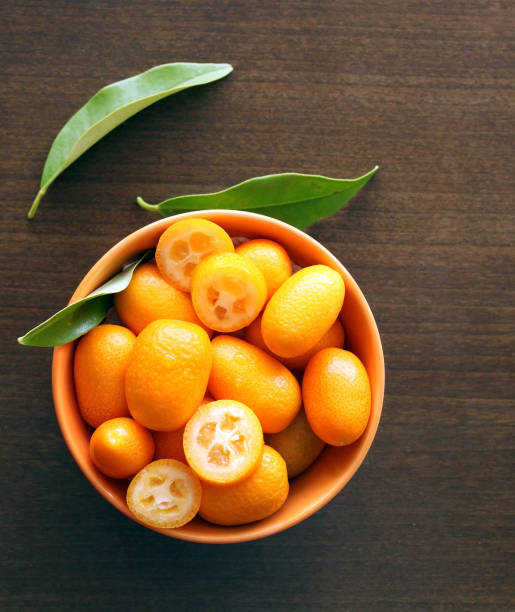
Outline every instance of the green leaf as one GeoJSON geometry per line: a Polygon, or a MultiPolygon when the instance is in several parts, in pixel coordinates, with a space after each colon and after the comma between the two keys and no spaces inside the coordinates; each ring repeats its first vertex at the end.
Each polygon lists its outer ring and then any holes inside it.
{"type": "Polygon", "coordinates": [[[128,285],[135,269],[142,261],[150,257],[154,250],[148,250],[136,260],[127,264],[122,271],[113,277],[86,297],[69,305],[18,339],[19,343],[26,346],[37,346],[46,347],[62,345],[74,340],[96,327],[104,318],[113,303],[113,295],[125,289],[128,285]]]}
{"type": "Polygon", "coordinates": [[[71,117],[58,134],[53,143],[46,160],[41,179],[41,187],[28,214],[28,218],[33,218],[37,210],[40,201],[50,185],[72,162],[109,132],[136,113],[163,98],[187,88],[204,84],[223,78],[233,70],[230,64],[170,63],[154,67],[147,71],[121,81],[113,83],[101,89],[71,117]]]}
{"type": "Polygon", "coordinates": [[[136,201],[142,208],[158,212],[164,216],[170,216],[179,212],[214,209],[226,209],[251,211],[280,219],[302,230],[316,221],[334,214],[338,210],[378,171],[378,165],[370,171],[357,179],[336,179],[323,176],[292,173],[277,174],[253,178],[221,191],[213,193],[173,197],[155,205],[148,204],[139,196],[136,201]]]}

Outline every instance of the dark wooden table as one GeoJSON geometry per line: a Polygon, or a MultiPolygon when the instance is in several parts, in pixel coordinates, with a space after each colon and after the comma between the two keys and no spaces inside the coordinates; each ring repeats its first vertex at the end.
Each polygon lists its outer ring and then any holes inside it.
{"type": "Polygon", "coordinates": [[[325,0],[239,2],[143,1],[3,0],[1,12],[2,238],[1,381],[1,527],[0,610],[515,610],[514,569],[514,247],[513,123],[514,119],[514,3],[507,1],[465,0],[448,2],[325,0]],[[123,517],[93,490],[70,457],[54,416],[50,382],[51,350],[19,347],[15,338],[64,305],[81,277],[104,251],[125,235],[155,218],[135,205],[138,193],[153,202],[173,194],[216,190],[252,176],[283,171],[320,173],[338,177],[357,176],[379,163],[378,175],[342,212],[309,228],[309,233],[335,252],[361,285],[377,319],[385,349],[387,380],[383,415],[376,440],[363,466],[341,494],[309,520],[275,537],[240,545],[195,545],[162,537],[123,517]],[[65,120],[102,85],[170,61],[228,61],[235,73],[221,82],[167,98],[119,127],[64,173],[50,189],[32,223],[25,219],[49,146],[65,120]]]}

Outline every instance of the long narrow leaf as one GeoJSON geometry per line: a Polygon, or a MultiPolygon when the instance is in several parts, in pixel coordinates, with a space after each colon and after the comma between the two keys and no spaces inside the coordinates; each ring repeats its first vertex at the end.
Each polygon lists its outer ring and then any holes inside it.
{"type": "Polygon", "coordinates": [[[28,214],[29,219],[35,215],[40,201],[50,185],[70,164],[104,136],[136,113],[157,101],[187,88],[208,83],[224,77],[232,71],[232,66],[225,64],[173,63],[158,66],[127,79],[110,84],[100,90],[68,120],[55,139],[48,154],[41,178],[41,187],[28,214]]]}
{"type": "Polygon", "coordinates": [[[125,289],[131,280],[135,268],[154,251],[149,250],[136,260],[128,264],[124,269],[86,297],[65,307],[18,339],[19,343],[26,346],[34,346],[47,347],[61,345],[74,340],[86,333],[99,324],[103,319],[113,303],[113,295],[125,289]]]}
{"type": "Polygon", "coordinates": [[[141,208],[158,212],[164,216],[170,216],[179,212],[212,209],[225,209],[253,211],[280,219],[302,229],[318,220],[334,214],[340,208],[362,187],[367,183],[378,170],[376,165],[371,171],[355,179],[336,179],[318,175],[310,175],[294,173],[285,173],[252,178],[227,189],[213,193],[181,196],[173,197],[155,205],[147,204],[140,196],[136,199],[141,208]]]}

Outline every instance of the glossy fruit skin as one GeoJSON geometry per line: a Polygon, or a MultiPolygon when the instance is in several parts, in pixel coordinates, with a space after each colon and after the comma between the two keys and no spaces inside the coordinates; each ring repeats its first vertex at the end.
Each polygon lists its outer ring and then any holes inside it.
{"type": "Polygon", "coordinates": [[[221,493],[220,487],[206,483],[202,483],[202,496],[199,513],[204,520],[221,525],[237,525],[249,523],[268,517],[279,509],[285,503],[289,490],[289,486],[286,465],[280,454],[269,446],[265,445],[258,465],[251,475],[238,483],[224,487],[221,493]]]}
{"type": "Polygon", "coordinates": [[[295,417],[301,406],[301,394],[298,382],[289,370],[266,352],[240,339],[230,336],[222,335],[214,338],[212,342],[213,364],[208,385],[209,393],[217,399],[227,398],[239,401],[250,407],[258,417],[265,433],[275,433],[287,427],[295,417]]]}
{"type": "Polygon", "coordinates": [[[364,366],[357,356],[349,351],[335,348],[327,348],[316,354],[307,365],[304,375],[302,389],[306,415],[310,425],[316,435],[327,443],[336,446],[352,444],[363,434],[369,419],[371,407],[371,393],[368,375],[364,366]]]}
{"type": "Polygon", "coordinates": [[[135,334],[139,334],[148,324],[157,319],[173,319],[187,321],[201,325],[199,320],[194,310],[190,295],[172,286],[163,278],[156,265],[152,263],[144,263],[137,267],[127,288],[123,291],[115,295],[115,305],[118,315],[125,325],[131,329],[135,334]]]}
{"type": "Polygon", "coordinates": [[[248,258],[258,267],[264,276],[267,287],[267,301],[292,273],[292,266],[291,261],[287,252],[279,243],[266,239],[255,239],[244,243],[235,248],[235,252],[248,258]]]}
{"type": "Polygon", "coordinates": [[[150,432],[132,419],[127,417],[109,419],[103,423],[94,431],[90,440],[90,455],[93,462],[100,471],[109,477],[121,479],[131,477],[152,460],[154,453],[154,442],[150,432]]]}
{"type": "Polygon", "coordinates": [[[103,324],[93,329],[81,338],[76,347],[74,359],[74,376],[75,388],[79,409],[84,420],[93,427],[97,427],[103,422],[110,419],[129,415],[124,386],[125,373],[136,338],[133,332],[119,325],[103,324]]]}
{"type": "MultiPolygon", "coordinates": [[[[155,458],[160,459],[171,458],[187,464],[187,461],[184,453],[183,442],[183,437],[185,426],[183,426],[176,430],[170,431],[158,431],[154,433],[155,449],[155,458]]],[[[214,400],[208,396],[205,396],[200,405],[201,406],[214,400]]]]}
{"type": "Polygon", "coordinates": [[[126,371],[125,386],[127,400],[130,413],[139,422],[150,429],[158,431],[170,431],[182,427],[189,419],[204,397],[212,362],[210,342],[207,333],[196,324],[174,320],[161,319],[150,323],[138,336],[126,371]]]}
{"type": "Polygon", "coordinates": [[[301,356],[288,358],[276,356],[270,352],[263,339],[261,331],[261,324],[262,316],[260,316],[250,324],[246,330],[245,339],[248,342],[269,353],[284,365],[291,370],[303,371],[312,356],[324,348],[332,347],[339,348],[343,348],[345,337],[344,329],[338,318],[320,340],[308,351],[301,356]]]}
{"type": "Polygon", "coordinates": [[[281,357],[295,357],[306,353],[320,340],[333,324],[342,308],[345,292],[344,280],[336,271],[324,265],[315,265],[301,269],[284,282],[268,302],[263,314],[261,330],[264,341],[271,352],[281,357]]]}
{"type": "Polygon", "coordinates": [[[188,463],[202,480],[224,487],[246,478],[256,467],[260,459],[263,447],[263,434],[261,426],[256,416],[248,406],[233,400],[221,400],[205,404],[198,409],[185,426],[183,438],[184,451],[188,463]],[[221,445],[225,448],[221,451],[228,454],[231,460],[224,465],[212,460],[209,455],[221,445]]]}
{"type": "Polygon", "coordinates": [[[265,443],[272,447],[282,456],[286,463],[288,474],[288,478],[293,478],[306,470],[317,458],[325,447],[325,443],[316,436],[312,430],[307,420],[304,410],[301,410],[290,425],[282,431],[276,434],[267,434],[265,437],[265,443]]]}
{"type": "Polygon", "coordinates": [[[191,468],[183,463],[173,459],[160,459],[146,465],[132,480],[127,490],[126,501],[129,509],[144,525],[161,528],[177,528],[191,521],[197,513],[200,505],[201,489],[200,481],[191,468]],[[172,506],[176,506],[176,511],[171,513],[167,511],[172,506]]]}
{"type": "Polygon", "coordinates": [[[161,273],[166,280],[180,290],[187,292],[191,291],[191,273],[193,268],[206,257],[215,253],[234,252],[234,246],[230,237],[220,226],[208,220],[195,218],[181,220],[168,227],[161,236],[157,244],[155,257],[157,265],[161,273]],[[184,255],[182,259],[172,252],[180,245],[184,255]],[[191,268],[185,271],[185,267],[191,268]]]}
{"type": "Polygon", "coordinates": [[[267,294],[266,283],[262,273],[252,261],[236,253],[223,253],[209,256],[205,259],[194,269],[192,274],[191,293],[193,305],[197,315],[204,325],[216,331],[227,333],[239,330],[246,326],[257,317],[265,302],[267,294]],[[218,307],[225,311],[226,316],[220,317],[216,315],[218,307]]]}

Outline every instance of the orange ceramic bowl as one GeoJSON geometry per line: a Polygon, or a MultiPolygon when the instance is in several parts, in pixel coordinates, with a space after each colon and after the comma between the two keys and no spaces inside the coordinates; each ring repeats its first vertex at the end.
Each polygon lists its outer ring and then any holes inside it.
{"type": "MultiPolygon", "coordinates": [[[[356,353],[365,365],[370,379],[372,395],[371,417],[364,433],[358,441],[347,447],[327,447],[311,467],[292,481],[287,501],[279,511],[264,520],[242,526],[226,527],[210,524],[198,518],[178,529],[155,529],[164,535],[189,541],[205,543],[227,543],[248,541],[268,536],[286,529],[305,519],[329,502],[347,483],[363,461],[373,441],[380,419],[384,390],[384,361],[381,343],[375,320],[363,294],[349,272],[328,250],[307,234],[283,222],[265,216],[239,211],[213,210],[178,215],[149,224],[126,237],[112,248],[93,266],[80,283],[70,301],[75,301],[87,295],[120,270],[125,263],[143,251],[156,246],[159,237],[166,228],[179,219],[195,217],[206,218],[221,225],[231,236],[264,237],[280,242],[287,250],[294,261],[300,265],[324,264],[337,270],[343,277],[347,289],[341,316],[346,330],[346,348],[356,353]]],[[[62,433],[70,451],[82,471],[96,489],[114,506],[131,519],[136,520],[127,507],[125,499],[127,482],[110,479],[99,472],[90,460],[89,447],[90,429],[81,418],[75,398],[72,370],[75,342],[54,348],[52,375],[53,392],[56,414],[62,433]]]]}

